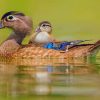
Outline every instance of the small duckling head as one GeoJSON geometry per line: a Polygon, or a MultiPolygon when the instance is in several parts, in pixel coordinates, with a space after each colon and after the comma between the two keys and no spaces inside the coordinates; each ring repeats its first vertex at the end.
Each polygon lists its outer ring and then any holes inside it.
{"type": "Polygon", "coordinates": [[[10,28],[18,35],[25,35],[31,32],[31,31],[33,27],[33,23],[31,19],[27,16],[24,15],[26,14],[16,11],[11,11],[6,13],[2,16],[0,24],[0,28],[4,28],[5,27],[10,28]],[[22,33],[24,34],[21,34],[22,33]]]}
{"type": "Polygon", "coordinates": [[[36,30],[37,33],[42,32],[46,32],[50,34],[51,34],[52,30],[52,28],[51,23],[47,21],[42,21],[44,22],[39,23],[39,25],[37,29],[36,30]]]}

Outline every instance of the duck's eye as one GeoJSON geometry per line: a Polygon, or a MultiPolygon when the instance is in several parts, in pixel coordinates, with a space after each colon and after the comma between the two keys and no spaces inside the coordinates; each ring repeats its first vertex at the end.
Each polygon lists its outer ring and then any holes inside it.
{"type": "Polygon", "coordinates": [[[13,21],[14,20],[14,16],[13,15],[9,15],[8,17],[7,15],[7,21],[13,21]]]}
{"type": "Polygon", "coordinates": [[[47,25],[44,24],[41,26],[45,27],[47,25]]]}
{"type": "Polygon", "coordinates": [[[46,27],[50,27],[52,26],[48,24],[44,24],[41,26],[46,27]]]}

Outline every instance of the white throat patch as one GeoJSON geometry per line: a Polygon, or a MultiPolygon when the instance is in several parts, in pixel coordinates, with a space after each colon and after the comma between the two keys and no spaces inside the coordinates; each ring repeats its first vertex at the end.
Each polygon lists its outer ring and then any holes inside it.
{"type": "Polygon", "coordinates": [[[50,36],[47,32],[40,32],[39,34],[38,32],[34,40],[34,41],[40,43],[45,43],[53,41],[52,40],[50,36]]]}

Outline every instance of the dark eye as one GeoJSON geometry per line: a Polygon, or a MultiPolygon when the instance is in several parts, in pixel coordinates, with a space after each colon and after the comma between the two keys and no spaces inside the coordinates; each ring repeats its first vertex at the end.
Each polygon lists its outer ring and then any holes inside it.
{"type": "Polygon", "coordinates": [[[47,25],[44,24],[41,26],[45,27],[47,25]]]}
{"type": "Polygon", "coordinates": [[[14,16],[13,15],[9,15],[8,17],[7,15],[7,21],[9,21],[14,20],[14,16]]]}
{"type": "Polygon", "coordinates": [[[46,27],[50,27],[52,26],[48,24],[44,24],[41,26],[46,27]]]}

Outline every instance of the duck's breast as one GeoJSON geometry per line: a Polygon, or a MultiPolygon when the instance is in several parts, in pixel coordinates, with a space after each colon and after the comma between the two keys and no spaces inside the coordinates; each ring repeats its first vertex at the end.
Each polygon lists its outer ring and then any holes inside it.
{"type": "Polygon", "coordinates": [[[34,40],[35,42],[40,43],[45,43],[53,41],[52,40],[50,35],[46,32],[42,32],[38,33],[34,40]]]}

